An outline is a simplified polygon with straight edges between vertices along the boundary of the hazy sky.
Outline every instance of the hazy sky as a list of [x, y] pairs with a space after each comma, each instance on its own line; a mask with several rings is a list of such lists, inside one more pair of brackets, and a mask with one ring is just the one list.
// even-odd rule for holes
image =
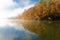
[[38, 0], [0, 0], [0, 19], [5, 18], [13, 17], [19, 15], [20, 14], [21, 15], [24, 10], [25, 9], [29, 9], [29, 8], [34, 6], [34, 5], [38, 3]]
[[4, 26], [8, 24], [9, 23], [10, 24], [6, 18], [9, 18], [14, 17], [20, 15], [25, 11], [23, 10], [26, 10], [32, 7], [39, 2], [37, 1], [39, 0], [0, 0], [0, 26]]

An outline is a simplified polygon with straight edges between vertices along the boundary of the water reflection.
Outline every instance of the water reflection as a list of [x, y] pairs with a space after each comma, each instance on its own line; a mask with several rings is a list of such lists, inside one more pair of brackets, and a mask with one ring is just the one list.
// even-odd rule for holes
[[[58, 21], [59, 22], [55, 21], [22, 21], [24, 22], [18, 21], [6, 21], [6, 25], [4, 27], [0, 27], [0, 40], [60, 40], [60, 22]], [[5, 23], [5, 22], [4, 21], [4, 23]]]
[[33, 21], [35, 22], [31, 21], [29, 22], [22, 22], [23, 25], [25, 29], [26, 29], [39, 35], [40, 39], [41, 40], [60, 40], [60, 22], [58, 21]]
[[17, 22], [18, 21], [9, 21], [7, 22], [6, 20], [7, 23], [8, 24], [3, 27], [0, 27], [0, 40], [39, 40], [39, 39], [38, 35], [29, 31], [25, 29], [24, 28], [22, 24]]

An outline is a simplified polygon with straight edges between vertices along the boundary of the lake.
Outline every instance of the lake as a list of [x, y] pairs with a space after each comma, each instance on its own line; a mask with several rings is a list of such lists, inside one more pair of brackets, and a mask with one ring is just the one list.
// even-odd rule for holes
[[[21, 22], [15, 21], [14, 20], [13, 21], [12, 20], [10, 21], [10, 20], [6, 20], [6, 21], [2, 22], [0, 24], [2, 24], [0, 27], [0, 40], [39, 40], [39, 36], [36, 34], [37, 33], [31, 32], [28, 30], [24, 28], [23, 24]], [[4, 23], [5, 23], [5, 24]], [[4, 25], [3, 24], [4, 24]]]
[[24, 22], [18, 21], [10, 21], [6, 23], [8, 24], [3, 27], [0, 27], [0, 40], [60, 40], [60, 22], [58, 21], [22, 21]]

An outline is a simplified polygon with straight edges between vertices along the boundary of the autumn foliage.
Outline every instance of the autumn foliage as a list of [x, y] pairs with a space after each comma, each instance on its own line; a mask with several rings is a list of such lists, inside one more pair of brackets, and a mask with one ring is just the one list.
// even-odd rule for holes
[[39, 3], [33, 7], [29, 9], [22, 14], [21, 19], [30, 20], [59, 20], [60, 18], [60, 1], [58, 0], [53, 0], [55, 1], [52, 0], [48, 1], [50, 2], [46, 1]]

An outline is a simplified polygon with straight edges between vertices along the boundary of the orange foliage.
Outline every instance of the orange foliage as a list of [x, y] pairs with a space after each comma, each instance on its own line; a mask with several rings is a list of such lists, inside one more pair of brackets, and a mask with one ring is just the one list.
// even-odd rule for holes
[[[48, 20], [48, 17], [51, 17], [51, 20], [54, 16], [60, 16], [60, 2], [59, 1], [56, 1], [56, 0], [50, 3], [49, 5], [46, 0], [46, 2], [39, 3], [35, 7], [33, 7], [24, 12], [23, 15], [21, 16], [21, 20], [23, 18], [24, 19], [30, 20], [31, 19], [31, 20], [34, 19], [35, 20], [36, 19], [37, 20], [43, 19], [46, 18], [46, 15]], [[47, 3], [47, 4], [46, 3]], [[48, 7], [47, 7], [48, 6]], [[52, 17], [51, 16], [52, 16]]]

